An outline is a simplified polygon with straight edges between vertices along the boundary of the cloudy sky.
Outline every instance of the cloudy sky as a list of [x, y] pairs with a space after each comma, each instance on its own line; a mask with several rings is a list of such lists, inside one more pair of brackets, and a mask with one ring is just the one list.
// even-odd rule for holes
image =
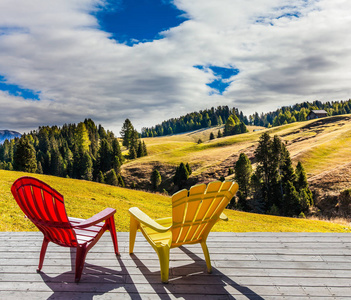
[[113, 0], [0, 0], [0, 129], [9, 129], [24, 132], [35, 129], [41, 125], [62, 125], [66, 123], [76, 123], [89, 118], [118, 134], [123, 121], [128, 117], [139, 131], [141, 127], [155, 125], [167, 119], [214, 106], [223, 105], [234, 106], [248, 115], [256, 112], [267, 112], [282, 106], [317, 99], [323, 101], [351, 99], [351, 1], [341, 0]]

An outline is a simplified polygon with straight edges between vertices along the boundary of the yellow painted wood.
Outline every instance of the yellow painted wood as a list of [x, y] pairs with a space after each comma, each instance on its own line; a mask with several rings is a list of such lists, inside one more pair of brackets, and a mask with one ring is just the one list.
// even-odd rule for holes
[[165, 218], [154, 220], [149, 217], [139, 209], [135, 207], [128, 209], [131, 216], [130, 229], [130, 247], [129, 252], [133, 254], [136, 233], [139, 228], [146, 239], [157, 253], [160, 262], [161, 272], [161, 279], [164, 283], [168, 282], [169, 270], [169, 249], [177, 247], [186, 244], [200, 243], [204, 252], [208, 273], [212, 270], [209, 253], [206, 243], [207, 236], [215, 223], [220, 220], [229, 220], [223, 211], [238, 190], [238, 184], [231, 181], [215, 181], [207, 185], [203, 184], [193, 186], [189, 190], [182, 190], [176, 193], [172, 197], [172, 217]]

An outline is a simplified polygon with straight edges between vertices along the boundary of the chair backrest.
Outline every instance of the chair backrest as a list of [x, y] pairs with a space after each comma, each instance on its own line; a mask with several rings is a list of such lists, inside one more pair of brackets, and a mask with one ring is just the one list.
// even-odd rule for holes
[[64, 203], [64, 199], [62, 195], [45, 183], [35, 178], [29, 177], [21, 177], [14, 182], [12, 186], [11, 191], [16, 201], [26, 216], [37, 226], [39, 230], [43, 232], [44, 236], [53, 242], [62, 246], [73, 247], [77, 246], [77, 242], [76, 235], [72, 228], [67, 216]]
[[216, 181], [207, 185], [203, 184], [193, 186], [190, 190], [182, 190], [176, 193], [172, 197], [172, 243], [171, 247], [175, 247], [189, 243], [195, 243], [207, 238], [207, 236], [213, 226], [218, 220], [221, 214], [232, 198], [238, 189], [238, 184], [231, 181]]

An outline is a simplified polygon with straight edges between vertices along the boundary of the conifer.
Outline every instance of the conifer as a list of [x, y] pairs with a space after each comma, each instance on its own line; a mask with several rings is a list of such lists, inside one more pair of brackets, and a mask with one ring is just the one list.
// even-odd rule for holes
[[217, 138], [219, 138], [223, 137], [223, 135], [221, 131], [219, 129], [218, 131]]
[[131, 142], [132, 136], [134, 132], [135, 131], [133, 126], [130, 120], [128, 119], [126, 119], [123, 124], [120, 133], [123, 140], [123, 146], [125, 146], [128, 148], [130, 148], [130, 144]]
[[156, 168], [154, 168], [151, 174], [151, 181], [153, 189], [156, 190], [159, 186], [161, 184], [162, 180], [161, 176], [159, 172]]
[[234, 167], [235, 173], [235, 181], [238, 183], [241, 196], [241, 200], [246, 201], [249, 195], [250, 187], [250, 182], [252, 174], [252, 167], [251, 163], [249, 159], [245, 153], [241, 153], [238, 160], [235, 165]]
[[180, 188], [182, 187], [187, 180], [189, 176], [189, 173], [184, 163], [182, 161], [179, 166], [179, 167], [176, 168], [176, 171], [173, 180], [175, 185], [176, 185]]
[[148, 154], [147, 148], [145, 143], [143, 140], [142, 144], [144, 157], [145, 156], [149, 155]]
[[190, 177], [191, 173], [192, 175], [192, 170], [189, 164], [190, 163], [186, 163], [186, 168]]
[[26, 135], [24, 135], [19, 139], [14, 156], [14, 166], [15, 170], [33, 173], [36, 172], [37, 166], [36, 155], [35, 150], [32, 144], [30, 144], [29, 140]]
[[118, 179], [116, 173], [112, 168], [111, 170], [106, 173], [106, 177], [105, 182], [110, 185], [117, 186], [118, 186]]

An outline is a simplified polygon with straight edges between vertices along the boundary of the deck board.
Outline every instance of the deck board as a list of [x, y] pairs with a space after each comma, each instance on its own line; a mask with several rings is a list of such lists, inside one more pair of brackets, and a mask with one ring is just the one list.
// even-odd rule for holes
[[41, 232], [0, 232], [0, 299], [17, 299], [23, 296], [32, 299], [213, 299], [351, 299], [351, 234], [321, 233], [210, 233], [208, 244], [214, 273], [208, 274], [200, 245], [191, 245], [171, 250], [170, 265], [170, 283], [165, 285], [160, 282], [159, 264], [157, 255], [139, 232], [135, 246], [135, 256], [128, 255], [128, 233], [117, 233], [121, 257], [115, 258], [113, 251], [113, 247], [109, 234], [105, 234], [98, 243], [88, 254], [80, 284], [74, 283], [74, 263], [75, 253], [71, 249], [49, 244], [41, 274], [36, 272], [42, 239]]

